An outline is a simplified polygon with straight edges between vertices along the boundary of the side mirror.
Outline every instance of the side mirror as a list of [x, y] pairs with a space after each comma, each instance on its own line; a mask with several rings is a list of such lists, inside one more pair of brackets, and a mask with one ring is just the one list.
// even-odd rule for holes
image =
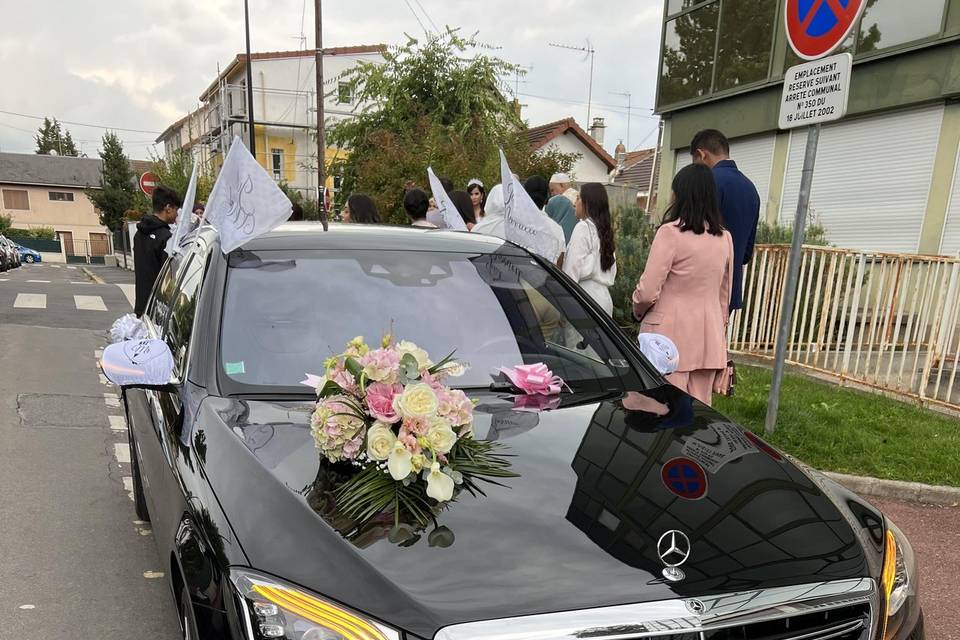
[[104, 374], [111, 382], [121, 387], [162, 387], [172, 383], [174, 364], [173, 356], [167, 344], [163, 340], [149, 339], [129, 340], [109, 345], [104, 349], [100, 364]]

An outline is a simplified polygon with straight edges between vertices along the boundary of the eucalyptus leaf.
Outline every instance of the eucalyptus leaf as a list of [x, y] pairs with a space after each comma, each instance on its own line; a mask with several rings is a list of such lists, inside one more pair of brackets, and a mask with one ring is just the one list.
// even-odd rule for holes
[[409, 381], [415, 380], [419, 378], [419, 366], [415, 357], [408, 353], [402, 356], [399, 363], [399, 370], [402, 377]]
[[455, 534], [447, 526], [439, 526], [428, 534], [428, 543], [430, 547], [448, 548], [455, 542]]

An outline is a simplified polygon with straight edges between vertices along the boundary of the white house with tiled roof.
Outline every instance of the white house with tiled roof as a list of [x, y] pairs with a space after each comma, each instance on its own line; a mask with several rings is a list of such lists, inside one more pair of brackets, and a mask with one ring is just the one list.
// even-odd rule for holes
[[572, 117], [526, 129], [525, 134], [532, 151], [554, 149], [564, 153], [577, 153], [579, 157], [571, 171], [571, 177], [578, 183], [594, 182], [607, 183], [611, 173], [617, 166], [617, 162], [602, 146], [603, 118], [595, 118], [590, 134], [586, 132]]

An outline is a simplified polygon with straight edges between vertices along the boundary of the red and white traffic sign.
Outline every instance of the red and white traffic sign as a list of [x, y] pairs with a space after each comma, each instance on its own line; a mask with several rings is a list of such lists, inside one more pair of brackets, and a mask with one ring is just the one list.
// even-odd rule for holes
[[868, 0], [785, 0], [785, 16], [787, 36], [791, 47], [798, 56], [806, 60], [815, 60], [831, 53], [844, 41], [856, 23]]
[[159, 179], [157, 175], [152, 172], [146, 172], [140, 176], [139, 183], [140, 188], [147, 196], [151, 196], [159, 183]]

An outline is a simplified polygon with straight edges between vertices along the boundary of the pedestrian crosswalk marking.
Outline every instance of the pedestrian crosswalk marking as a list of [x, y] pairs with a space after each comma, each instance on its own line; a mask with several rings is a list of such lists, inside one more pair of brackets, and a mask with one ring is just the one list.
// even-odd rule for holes
[[38, 280], [30, 279], [32, 280], [27, 280], [27, 283], [37, 283], [48, 284], [52, 281], [48, 280]]
[[52, 265], [47, 265], [50, 266], [52, 268], [60, 269], [61, 267], [61, 265], [56, 265], [50, 264]]
[[108, 407], [113, 407], [120, 408], [120, 400], [115, 393], [104, 393], [103, 395], [105, 403]]
[[116, 284], [121, 290], [132, 308], [135, 304], [135, 284]]
[[110, 415], [108, 417], [110, 424], [110, 428], [115, 431], [126, 431], [126, 425], [125, 420], [123, 416]]
[[47, 305], [46, 294], [37, 294], [19, 293], [14, 303], [14, 308], [22, 308], [45, 309]]
[[101, 296], [96, 296], [74, 295], [75, 306], [79, 310], [87, 310], [106, 311], [107, 309]]
[[10, 279], [6, 278], [0, 278], [0, 282], [6, 282]]
[[68, 266], [67, 269], [74, 270], [78, 269], [77, 268], [73, 266]]
[[130, 463], [130, 453], [129, 444], [125, 443], [114, 443], [114, 449], [115, 455], [117, 462], [122, 463]]

